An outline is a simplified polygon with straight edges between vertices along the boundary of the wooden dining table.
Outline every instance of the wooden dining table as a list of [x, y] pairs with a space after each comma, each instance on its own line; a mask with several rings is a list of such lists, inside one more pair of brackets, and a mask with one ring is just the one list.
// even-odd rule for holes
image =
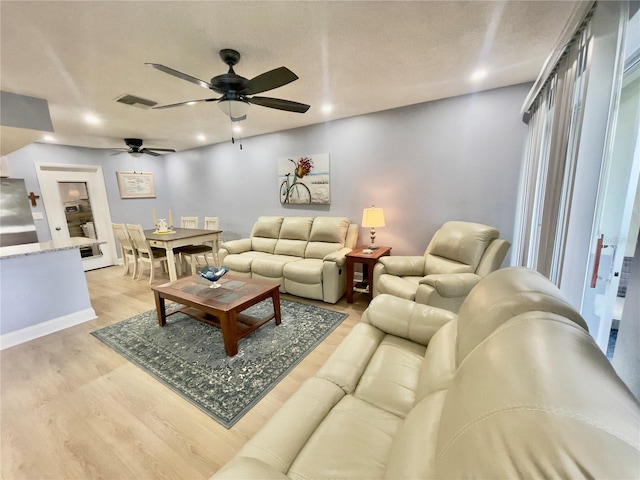
[[170, 281], [177, 281], [177, 275], [175, 259], [173, 249], [177, 247], [202, 244], [205, 242], [211, 242], [213, 255], [217, 254], [219, 237], [223, 230], [214, 230], [183, 228], [174, 228], [166, 232], [159, 232], [154, 229], [144, 230], [145, 236], [149, 243], [153, 247], [162, 248], [166, 250], [167, 261]]

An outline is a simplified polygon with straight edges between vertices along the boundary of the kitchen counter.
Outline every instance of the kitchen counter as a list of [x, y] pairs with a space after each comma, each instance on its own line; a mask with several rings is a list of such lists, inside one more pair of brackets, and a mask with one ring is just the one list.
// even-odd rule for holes
[[36, 243], [0, 247], [0, 259], [12, 258], [17, 257], [72, 249], [96, 245], [106, 242], [84, 237], [71, 237], [69, 240], [54, 240]]

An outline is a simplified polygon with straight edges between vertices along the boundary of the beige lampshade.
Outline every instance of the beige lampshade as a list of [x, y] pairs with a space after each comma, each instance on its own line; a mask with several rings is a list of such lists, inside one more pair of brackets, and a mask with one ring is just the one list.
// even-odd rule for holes
[[383, 208], [373, 207], [363, 209], [362, 227], [368, 227], [372, 228], [381, 227], [385, 226], [385, 222]]

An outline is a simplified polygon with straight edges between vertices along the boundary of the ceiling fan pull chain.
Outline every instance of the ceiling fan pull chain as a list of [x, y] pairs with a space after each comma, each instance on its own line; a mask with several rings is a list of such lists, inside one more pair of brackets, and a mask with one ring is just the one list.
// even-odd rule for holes
[[[231, 138], [232, 144], [235, 144], [234, 130], [233, 127], [234, 123], [233, 119], [230, 118], [231, 134]], [[240, 132], [239, 137], [239, 147], [241, 151], [243, 149], [242, 142], [242, 136]]]

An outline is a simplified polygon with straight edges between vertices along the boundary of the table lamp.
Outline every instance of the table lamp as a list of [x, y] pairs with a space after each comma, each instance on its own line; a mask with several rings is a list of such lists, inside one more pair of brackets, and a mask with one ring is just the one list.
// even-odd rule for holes
[[385, 226], [385, 222], [384, 218], [383, 209], [372, 206], [372, 207], [364, 209], [363, 213], [362, 222], [362, 227], [370, 227], [370, 232], [371, 242], [368, 249], [374, 250], [378, 248], [375, 244], [375, 228]]

